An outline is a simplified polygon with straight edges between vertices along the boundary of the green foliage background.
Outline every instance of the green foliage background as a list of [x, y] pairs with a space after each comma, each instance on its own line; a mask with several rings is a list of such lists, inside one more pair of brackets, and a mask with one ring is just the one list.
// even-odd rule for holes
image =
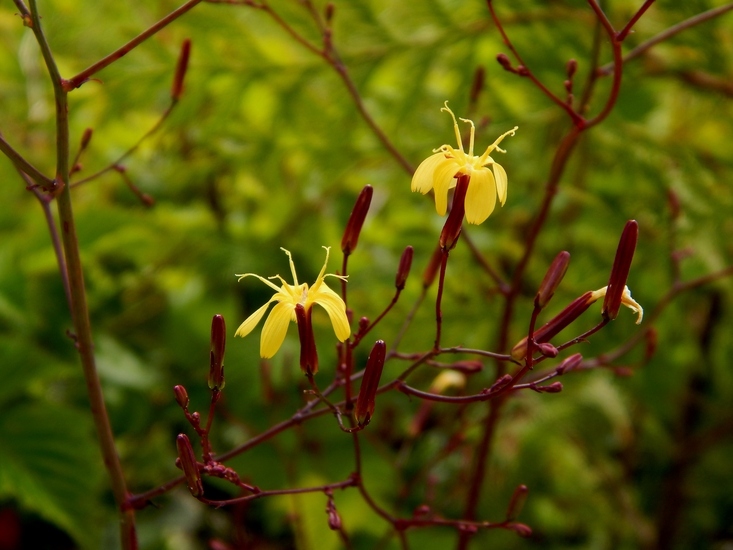
[[[206, 408], [210, 316], [223, 313], [230, 331], [269, 297], [270, 291], [252, 278], [237, 284], [233, 273], [289, 274], [280, 246], [292, 250], [301, 279], [312, 281], [323, 263], [323, 246], [333, 246], [329, 272], [338, 270], [341, 233], [357, 194], [368, 183], [376, 189], [373, 204], [350, 268], [349, 299], [356, 316], [375, 317], [391, 299], [396, 265], [406, 244], [415, 247], [414, 271], [398, 306], [374, 335], [390, 342], [421, 291], [421, 277], [442, 225], [430, 199], [409, 192], [410, 178], [369, 129], [334, 69], [298, 43], [264, 12], [245, 6], [201, 4], [71, 94], [72, 140], [94, 128], [81, 177], [109, 165], [151, 128], [167, 106], [176, 59], [184, 37], [194, 43], [184, 96], [162, 129], [124, 163], [131, 180], [157, 202], [144, 208], [114, 171], [73, 190], [99, 365], [117, 441], [131, 491], [145, 491], [175, 476], [175, 434], [188, 430], [170, 389], [184, 383], [196, 409]], [[500, 521], [515, 485], [525, 483], [531, 494], [520, 519], [534, 528], [532, 539], [492, 530], [477, 536], [477, 544], [506, 548], [651, 548], [669, 499], [680, 503], [675, 548], [696, 548], [733, 541], [733, 409], [731, 278], [721, 278], [682, 294], [651, 320], [659, 338], [655, 355], [645, 363], [642, 344], [615, 364], [634, 367], [633, 377], [602, 370], [564, 376], [561, 395], [521, 395], [506, 409], [493, 453], [479, 517]], [[550, 309], [555, 312], [576, 295], [605, 286], [620, 232], [627, 219], [639, 220], [640, 240], [628, 286], [650, 314], [674, 284], [671, 255], [682, 253], [681, 280], [691, 280], [732, 265], [733, 15], [727, 14], [675, 36], [626, 64], [622, 92], [610, 119], [586, 134], [572, 157], [525, 281], [526, 296], [512, 334], [518, 340], [526, 331], [534, 292], [552, 258], [562, 249], [572, 253], [570, 270]], [[514, 125], [520, 126], [499, 160], [509, 175], [509, 199], [484, 225], [465, 229], [488, 260], [509, 276], [522, 252], [530, 220], [536, 215], [554, 151], [570, 121], [528, 81], [502, 70], [494, 56], [506, 50], [483, 2], [475, 0], [335, 1], [334, 41], [370, 115], [414, 166], [453, 135], [448, 116], [438, 110], [447, 98], [457, 115], [489, 122], [478, 130], [477, 150]], [[83, 548], [113, 547], [117, 523], [89, 416], [84, 383], [71, 340], [68, 310], [41, 209], [3, 156], [0, 171], [4, 199], [0, 215], [0, 502], [55, 525]], [[396, 393], [379, 397], [376, 417], [366, 432], [365, 480], [382, 504], [405, 517], [426, 500], [447, 517], [461, 517], [473, 444], [485, 409], [474, 404], [459, 419], [451, 406], [434, 406], [428, 431], [415, 438], [407, 430], [421, 403]], [[271, 547], [338, 548], [338, 537], [327, 529], [323, 496], [284, 497], [256, 502], [244, 511], [211, 511], [179, 490], [138, 514], [142, 548], [198, 548], [212, 535], [230, 541], [235, 523], [244, 523], [253, 542], [269, 541]], [[45, 174], [54, 173], [54, 97], [34, 38], [7, 1], [0, 8], [0, 132]], [[225, 399], [214, 438], [217, 450], [227, 450], [293, 413], [303, 398], [293, 329], [283, 349], [271, 362], [270, 381], [262, 377], [257, 336], [228, 341]], [[584, 1], [495, 2], [506, 30], [536, 76], [560, 96], [568, 58], [578, 59], [577, 90], [588, 77], [596, 17]], [[44, 27], [64, 77], [76, 74], [177, 7], [175, 1], [135, 2], [48, 0], [40, 3]], [[350, 441], [329, 416], [280, 436], [231, 462], [244, 477], [264, 488], [313, 485], [341, 479], [354, 469]], [[502, 308], [496, 291], [462, 242], [451, 256], [444, 301], [444, 343], [493, 350]], [[722, 2], [660, 0], [638, 21], [625, 52], [660, 31]], [[389, 529], [352, 490], [336, 494], [336, 503], [357, 548], [374, 548]], [[615, 348], [639, 331], [627, 310], [579, 350], [588, 358]], [[291, 27], [318, 46], [321, 38], [306, 10], [296, 1], [278, 0], [270, 5]], [[420, 310], [400, 349], [407, 352], [429, 349], [435, 336], [430, 299]], [[409, 532], [415, 547], [444, 548], [456, 539], [450, 529]], [[334, 369], [326, 316], [316, 318], [325, 381]], [[607, 6], [609, 18], [620, 28], [641, 2], [623, 0]], [[486, 69], [486, 85], [473, 112], [467, 103], [475, 69]], [[466, 421], [465, 444], [442, 460], [432, 460]], [[597, 87], [590, 111], [598, 112], [608, 92], [608, 78]], [[494, 365], [487, 362], [473, 389], [491, 386]], [[680, 199], [681, 215], [674, 220], [668, 204], [670, 191]], [[422, 370], [410, 383], [427, 388], [434, 374]], [[404, 365], [388, 363], [384, 377], [396, 376]], [[600, 64], [611, 61], [601, 36]]]

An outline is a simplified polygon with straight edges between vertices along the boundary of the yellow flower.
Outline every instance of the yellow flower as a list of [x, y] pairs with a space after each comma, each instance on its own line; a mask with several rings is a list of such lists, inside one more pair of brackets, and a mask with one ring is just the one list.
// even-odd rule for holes
[[326, 257], [323, 267], [314, 284], [309, 288], [307, 283], [299, 284], [291, 253], [286, 249], [280, 248], [287, 254], [293, 278], [293, 285], [288, 284], [281, 276], [276, 275], [268, 279], [278, 279], [283, 285], [279, 287], [267, 279], [253, 273], [237, 274], [238, 280], [251, 276], [256, 277], [276, 291], [272, 298], [244, 321], [234, 335], [244, 337], [252, 331], [261, 319], [272, 302], [276, 302], [263, 327], [261, 335], [260, 352], [262, 358], [270, 358], [277, 352], [284, 340], [290, 321], [296, 321], [295, 307], [300, 303], [308, 312], [315, 303], [326, 309], [338, 341], [344, 341], [349, 337], [351, 332], [343, 300], [325, 284], [324, 279], [329, 276], [346, 280], [342, 276], [324, 273], [328, 262], [330, 247], [323, 247], [326, 251]]
[[[632, 298], [630, 290], [626, 285], [624, 289], [621, 300], [621, 304], [627, 307], [637, 314], [637, 319], [636, 323], [637, 325], [641, 324], [643, 317], [643, 309], [641, 305]], [[608, 287], [607, 286], [593, 292], [589, 300], [591, 303], [596, 301], [601, 298], [605, 297], [607, 292]]]
[[494, 150], [505, 153], [498, 145], [508, 135], [514, 135], [518, 126], [503, 134], [480, 156], [473, 156], [475, 126], [471, 120], [461, 118], [460, 120], [471, 124], [469, 149], [468, 153], [464, 152], [456, 118], [445, 101], [445, 107], [440, 109], [449, 113], [453, 119], [455, 135], [458, 145], [458, 150], [448, 145], [443, 145], [419, 165], [412, 178], [411, 190], [426, 194], [434, 188], [436, 209], [439, 215], [445, 215], [447, 208], [448, 190], [456, 186], [456, 176], [465, 175], [471, 177], [465, 200], [465, 212], [468, 223], [479, 224], [488, 218], [494, 209], [497, 193], [501, 204], [505, 204], [507, 193], [507, 176], [505, 170], [489, 156]]

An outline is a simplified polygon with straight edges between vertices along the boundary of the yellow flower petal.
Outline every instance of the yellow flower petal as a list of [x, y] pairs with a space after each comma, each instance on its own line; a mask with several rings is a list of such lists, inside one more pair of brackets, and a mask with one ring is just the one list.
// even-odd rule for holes
[[341, 297], [323, 283], [319, 288], [318, 292], [312, 298], [309, 296], [309, 301], [316, 303], [325, 309], [329, 317], [335, 333], [338, 339], [342, 342], [350, 336], [351, 331], [345, 309], [345, 305]]
[[447, 208], [447, 204], [448, 192], [450, 188], [455, 186], [454, 177], [459, 168], [456, 164], [453, 159], [446, 159], [446, 161], [437, 167], [433, 177], [436, 210], [439, 215], [445, 215]]
[[263, 327], [261, 335], [260, 354], [262, 358], [269, 358], [275, 355], [283, 343], [294, 309], [294, 305], [286, 302], [280, 302], [274, 306]]
[[252, 331], [259, 322], [268, 308], [273, 299], [270, 300], [248, 317], [238, 328], [235, 333], [235, 336], [245, 337]]
[[507, 196], [507, 176], [505, 171], [502, 166], [494, 162], [492, 166], [494, 172], [496, 187], [500, 203], [503, 206], [505, 203]]
[[427, 194], [433, 187], [433, 177], [437, 166], [442, 162], [446, 160], [445, 154], [441, 152], [430, 156], [423, 161], [418, 167], [413, 176], [411, 183], [411, 189], [413, 192], [418, 191], [423, 194]]
[[479, 224], [486, 220], [493, 211], [495, 207], [497, 194], [495, 181], [491, 171], [487, 168], [483, 168], [473, 172], [471, 176], [465, 200], [465, 210], [466, 220], [471, 224]]

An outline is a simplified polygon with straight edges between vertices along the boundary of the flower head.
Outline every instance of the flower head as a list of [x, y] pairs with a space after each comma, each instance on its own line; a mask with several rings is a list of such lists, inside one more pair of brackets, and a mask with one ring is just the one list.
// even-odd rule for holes
[[[637, 325], [641, 324], [643, 317], [643, 309], [641, 305], [632, 298], [630, 290], [627, 285], [624, 288], [621, 298], [621, 304], [627, 307], [637, 314], [637, 319], [636, 323]], [[593, 292], [591, 298], [593, 301], [606, 296], [609, 287], [607, 286]]]
[[449, 113], [453, 119], [455, 134], [458, 146], [457, 150], [449, 145], [443, 145], [419, 165], [412, 178], [411, 189], [425, 194], [434, 189], [436, 209], [439, 215], [444, 215], [447, 209], [448, 191], [456, 185], [455, 178], [461, 175], [469, 176], [470, 180], [465, 200], [465, 212], [468, 223], [479, 224], [489, 217], [495, 207], [497, 193], [502, 206], [505, 202], [507, 194], [507, 175], [502, 166], [495, 162], [490, 155], [495, 150], [502, 153], [506, 152], [498, 146], [507, 135], [514, 135], [517, 127], [501, 135], [479, 157], [473, 154], [475, 126], [471, 120], [460, 118], [471, 126], [469, 148], [468, 154], [464, 151], [456, 117], [448, 107], [446, 102], [441, 110]]
[[[328, 262], [330, 247], [323, 247], [326, 251], [326, 260], [314, 284], [310, 287], [307, 283], [299, 284], [291, 253], [287, 249], [281, 248], [287, 254], [294, 283], [289, 285], [279, 274], [267, 279], [253, 273], [237, 274], [239, 280], [251, 276], [257, 278], [276, 291], [269, 301], [251, 315], [239, 326], [234, 335], [244, 337], [252, 331], [264, 315], [271, 303], [276, 302], [262, 329], [260, 347], [261, 358], [270, 358], [277, 352], [283, 342], [290, 322], [296, 320], [295, 308], [300, 303], [308, 312], [315, 303], [324, 308], [328, 314], [336, 336], [340, 342], [346, 340], [351, 332], [343, 300], [325, 284], [324, 279], [329, 276], [346, 280], [342, 276], [324, 273]], [[281, 282], [280, 288], [270, 280], [275, 278]]]

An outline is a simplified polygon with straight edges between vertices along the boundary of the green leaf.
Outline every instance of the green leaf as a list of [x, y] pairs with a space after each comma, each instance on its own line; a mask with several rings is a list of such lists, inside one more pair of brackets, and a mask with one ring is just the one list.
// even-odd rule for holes
[[6, 411], [0, 418], [0, 498], [15, 498], [23, 508], [35, 512], [71, 535], [82, 548], [97, 547], [99, 532], [99, 497], [101, 461], [91, 434], [91, 427], [88, 416], [78, 411], [35, 401]]

